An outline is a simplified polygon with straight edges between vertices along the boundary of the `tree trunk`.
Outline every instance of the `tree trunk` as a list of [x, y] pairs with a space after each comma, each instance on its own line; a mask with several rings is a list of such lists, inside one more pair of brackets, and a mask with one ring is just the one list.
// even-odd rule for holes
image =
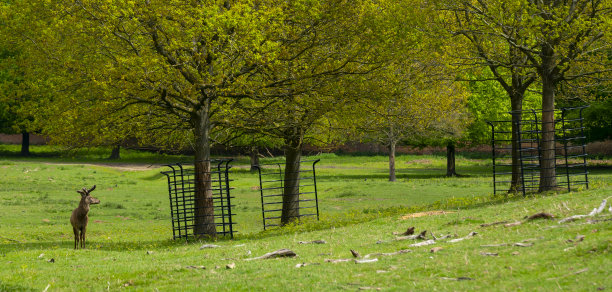
[[120, 145], [115, 145], [113, 148], [109, 157], [110, 160], [116, 160], [120, 159]]
[[286, 145], [285, 154], [286, 158], [284, 178], [283, 199], [281, 219], [281, 225], [285, 225], [293, 221], [298, 219], [300, 214], [299, 209], [299, 198], [300, 200], [299, 192], [300, 176], [301, 144], [301, 137], [293, 137]]
[[555, 92], [554, 51], [548, 46], [544, 45], [541, 58], [542, 62], [541, 74], [542, 88], [542, 134], [540, 140], [540, 149], [541, 153], [540, 160], [540, 179], [539, 192], [554, 190], [556, 187], [556, 180], [555, 141], [555, 127], [554, 123], [555, 97]]
[[194, 232], [195, 237], [199, 239], [207, 237], [216, 237], [216, 228], [214, 216], [213, 195], [211, 182], [210, 151], [210, 144], [209, 137], [210, 123], [208, 113], [208, 107], [206, 106], [193, 116], [195, 145], [194, 178], [195, 189]]
[[454, 144], [452, 141], [448, 143], [446, 147], [447, 149], [447, 171], [446, 176], [449, 177], [457, 176], [455, 165], [455, 159], [456, 149]]
[[30, 134], [27, 132], [23, 132], [22, 135], [21, 151], [20, 154], [22, 156], [29, 156], [30, 154], [29, 148], [30, 144]]
[[524, 90], [523, 92], [511, 94], [512, 122], [511, 129], [512, 127], [511, 158], [512, 162], [511, 173], [512, 171], [510, 189], [509, 187], [508, 193], [514, 193], [519, 191], [522, 187], [522, 177], [520, 155], [520, 146], [518, 140], [521, 129], [522, 113], [522, 103], [524, 95]]
[[395, 160], [396, 156], [396, 144], [395, 142], [391, 142], [389, 146], [389, 181], [391, 182], [395, 182], [396, 180]]
[[260, 164], [259, 159], [259, 152], [257, 146], [252, 146], [250, 149], [250, 170], [251, 172], [255, 172], [256, 170], [255, 166], [257, 166]]

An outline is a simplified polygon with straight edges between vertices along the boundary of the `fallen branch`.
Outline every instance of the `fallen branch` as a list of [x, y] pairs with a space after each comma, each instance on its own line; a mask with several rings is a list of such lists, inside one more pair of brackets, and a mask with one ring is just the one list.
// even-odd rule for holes
[[477, 232], [470, 232], [467, 236], [460, 238], [454, 239], [447, 242], [451, 243], [455, 243], [472, 237], [478, 234]]
[[487, 227], [496, 225], [505, 224], [509, 222], [507, 221], [499, 221], [497, 222], [481, 224], [480, 227]]
[[346, 262], [353, 261], [353, 259], [325, 259], [324, 262], [335, 263]]
[[206, 267], [204, 266], [197, 266], [189, 265], [191, 266], [187, 266], [184, 268], [191, 269], [206, 269]]
[[379, 260], [376, 258], [372, 258], [374, 259], [362, 259], [360, 260], [356, 259], [354, 260], [355, 264], [359, 264], [370, 263], [376, 262]]
[[484, 252], [480, 252], [481, 255], [486, 256], [498, 256], [498, 253]]
[[324, 244], [328, 243], [324, 240], [315, 240], [313, 241], [300, 241], [297, 243], [302, 244]]
[[430, 250], [431, 253], [435, 253], [443, 249], [442, 247], [434, 247], [431, 249]]
[[604, 210], [608, 200], [604, 199], [603, 200], [599, 207], [598, 208], [594, 208], [588, 215], [588, 216], [592, 216], [596, 215], [600, 213]]
[[441, 279], [446, 280], [460, 281], [469, 280], [474, 280], [473, 278], [467, 277], [461, 277], [453, 278], [445, 277], [441, 277]]
[[246, 260], [250, 260], [267, 259], [285, 257], [294, 257], [296, 256], [295, 252], [292, 251], [288, 249], [281, 249], [276, 251], [268, 253], [267, 253], [259, 257], [244, 259]]
[[405, 232], [400, 235], [404, 235], [405, 236], [414, 234], [415, 227], [409, 227], [406, 232]]
[[[603, 212], [605, 208], [607, 203], [607, 199], [603, 199], [602, 202], [598, 208], [594, 208], [588, 215], [575, 215], [568, 217], [565, 218], [559, 221], [558, 220], [558, 224], [575, 221], [586, 217], [590, 217], [594, 216]], [[612, 205], [608, 211], [612, 212]]]
[[521, 221], [518, 221], [510, 223], [504, 225], [504, 227], [509, 227], [521, 225], [522, 223]]
[[218, 248], [220, 247], [219, 245], [211, 244], [205, 244], [201, 246], [200, 249], [214, 248]]
[[299, 268], [310, 265], [320, 265], [320, 263], [299, 263], [301, 264], [297, 264], [295, 267], [295, 268]]
[[567, 217], [559, 221], [558, 220], [558, 224], [562, 224], [563, 223], [575, 221], [589, 216], [587, 215], [572, 215], [574, 216]]
[[558, 277], [553, 278], [549, 278], [546, 280], [555, 280], [571, 276], [586, 272], [588, 271], [588, 268], [583, 268], [585, 269], [582, 269], [573, 273]]
[[415, 243], [408, 246], [410, 247], [417, 247], [422, 246], [431, 245], [436, 243], [435, 240], [431, 239], [432, 240], [422, 241], [424, 242]]
[[534, 245], [533, 243], [522, 243], [518, 242], [520, 243], [514, 243], [513, 246], [526, 247], [530, 247]]
[[13, 239], [2, 236], [0, 236], [0, 238], [10, 241], [17, 242], [17, 243], [21, 243], [23, 242]]
[[494, 247], [509, 246], [509, 244], [507, 243], [503, 243], [501, 244], [496, 244], [484, 245], [480, 245], [480, 247]]
[[364, 258], [369, 258], [373, 256], [391, 256], [408, 253], [412, 252], [412, 250], [406, 249], [402, 250], [400, 250], [395, 252], [389, 253], [374, 253], [365, 255]]
[[404, 236], [397, 237], [394, 239], [399, 240], [412, 240], [421, 239], [423, 240], [427, 238], [425, 236], [427, 232], [426, 229], [424, 232], [423, 230], [420, 234]]
[[529, 221], [539, 219], [553, 219], [554, 217], [554, 215], [545, 212], [541, 212], [530, 216], [526, 218]]

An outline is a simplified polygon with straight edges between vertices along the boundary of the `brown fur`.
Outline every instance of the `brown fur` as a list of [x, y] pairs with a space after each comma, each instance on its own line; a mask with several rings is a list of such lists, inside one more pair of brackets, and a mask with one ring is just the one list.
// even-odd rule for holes
[[72, 213], [70, 219], [73, 229], [75, 240], [74, 248], [77, 249], [80, 241], [81, 248], [85, 248], [85, 238], [86, 230], [88, 222], [88, 213], [90, 209], [90, 204], [99, 204], [100, 200], [91, 196], [90, 193], [96, 188], [95, 184], [91, 189], [87, 190], [86, 188], [76, 191], [81, 194], [81, 199], [79, 205]]

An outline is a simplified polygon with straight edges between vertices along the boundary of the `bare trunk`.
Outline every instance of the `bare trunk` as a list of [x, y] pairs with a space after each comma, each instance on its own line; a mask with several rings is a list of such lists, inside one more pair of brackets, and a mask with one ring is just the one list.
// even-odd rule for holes
[[197, 113], [194, 117], [195, 159], [194, 166], [195, 173], [194, 178], [195, 189], [194, 232], [195, 238], [216, 237], [216, 227], [214, 217], [213, 195], [211, 183], [210, 164], [210, 146], [209, 137], [210, 123], [208, 115], [208, 108], [204, 108]]
[[252, 146], [249, 153], [250, 157], [250, 171], [253, 172], [257, 170], [257, 169], [254, 167], [259, 165], [259, 152], [257, 146]]
[[293, 221], [298, 219], [300, 214], [299, 209], [299, 200], [300, 198], [299, 193], [300, 173], [301, 147], [301, 141], [300, 137], [293, 137], [286, 145], [285, 154], [286, 158], [284, 178], [283, 199], [281, 219], [281, 225], [285, 225]]
[[520, 146], [518, 140], [521, 129], [522, 113], [522, 104], [524, 92], [519, 93], [521, 94], [516, 94], [511, 95], [512, 119], [512, 132], [511, 155], [512, 163], [511, 170], [512, 174], [510, 187], [508, 191], [509, 193], [513, 193], [518, 192], [522, 185], [522, 177], [520, 155]]
[[29, 148], [30, 144], [30, 136], [28, 132], [23, 132], [22, 134], [21, 153], [20, 151], [21, 156], [29, 156], [30, 154]]
[[455, 160], [456, 148], [453, 142], [448, 142], [447, 147], [446, 145], [447, 151], [447, 171], [446, 176], [449, 177], [457, 176], [455, 165]]
[[395, 159], [396, 157], [396, 144], [395, 142], [391, 142], [389, 146], [389, 181], [394, 182], [396, 181]]
[[120, 145], [115, 145], [113, 148], [109, 157], [110, 160], [116, 160], [120, 159]]
[[555, 107], [555, 88], [554, 57], [554, 51], [547, 46], [543, 46], [541, 75], [542, 83], [542, 132], [540, 146], [541, 151], [540, 164], [540, 180], [539, 191], [542, 192], [552, 190], [556, 188], [556, 180], [555, 141], [554, 111]]

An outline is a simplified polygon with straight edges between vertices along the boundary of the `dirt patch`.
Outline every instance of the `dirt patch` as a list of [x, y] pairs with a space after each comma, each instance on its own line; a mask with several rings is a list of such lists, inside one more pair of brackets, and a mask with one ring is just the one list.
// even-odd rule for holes
[[434, 211], [431, 211], [414, 213], [408, 214], [401, 217], [401, 220], [405, 220], [407, 219], [420, 217], [438, 215], [451, 214], [456, 212], [450, 211], [445, 211], [438, 210]]

